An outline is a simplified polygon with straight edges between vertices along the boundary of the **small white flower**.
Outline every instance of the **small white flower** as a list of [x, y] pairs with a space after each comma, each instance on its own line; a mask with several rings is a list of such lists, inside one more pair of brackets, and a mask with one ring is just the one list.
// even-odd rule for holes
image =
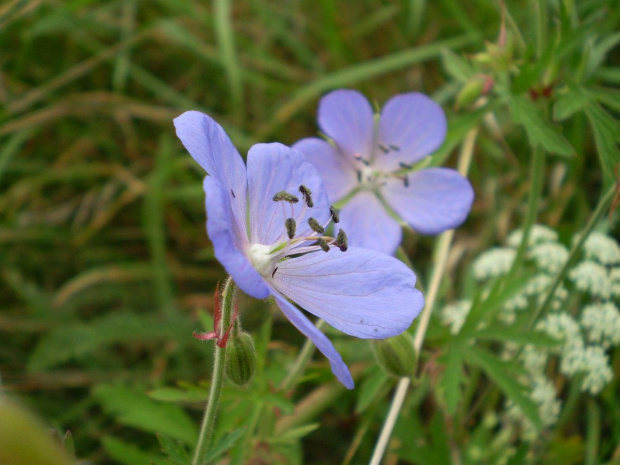
[[596, 232], [592, 232], [588, 237], [584, 245], [584, 252], [586, 257], [596, 261], [604, 265], [612, 265], [620, 262], [620, 248], [614, 239], [604, 234]]
[[611, 295], [617, 298], [620, 297], [620, 267], [614, 267], [609, 271], [610, 289]]
[[570, 271], [569, 277], [573, 282], [578, 290], [589, 293], [593, 296], [605, 299], [610, 297], [611, 293], [611, 283], [609, 276], [605, 267], [593, 261], [588, 260], [582, 262]]
[[562, 350], [560, 366], [560, 372], [566, 376], [571, 377], [578, 373], [587, 370], [586, 361], [586, 350], [582, 340], [576, 340], [573, 344], [565, 345], [564, 349]]
[[[558, 238], [558, 234], [552, 229], [546, 226], [537, 224], [532, 227], [528, 241], [528, 246], [531, 246], [535, 244], [549, 242], [555, 242]], [[507, 245], [511, 247], [518, 247], [522, 240], [522, 230], [514, 230], [508, 237], [506, 241]]]
[[450, 326], [450, 332], [454, 335], [458, 334], [464, 323], [471, 308], [471, 301], [467, 300], [461, 300], [461, 301], [444, 306], [440, 315], [443, 323]]
[[567, 313], [562, 312], [560, 313], [553, 313], [548, 315], [536, 325], [536, 329], [544, 331], [553, 338], [563, 341], [565, 347], [579, 344], [583, 345], [580, 328], [577, 322]]
[[542, 375], [546, 366], [548, 358], [548, 354], [543, 350], [532, 345], [526, 345], [522, 353], [521, 357], [523, 361], [525, 367], [527, 371], [533, 375]]
[[582, 311], [581, 322], [582, 326], [587, 330], [590, 342], [601, 343], [603, 347], [608, 347], [620, 343], [620, 312], [616, 306], [610, 302], [604, 303], [596, 303], [588, 306]]
[[528, 254], [529, 257], [533, 258], [538, 268], [543, 271], [552, 274], [558, 273], [568, 258], [569, 254], [568, 250], [564, 245], [557, 243], [541, 243], [531, 248]]
[[514, 260], [516, 253], [515, 249], [505, 248], [493, 248], [483, 253], [473, 264], [473, 269], [474, 275], [477, 280], [484, 280], [500, 276], [508, 272]]
[[585, 355], [586, 359], [587, 371], [582, 383], [582, 391], [595, 395], [599, 393], [613, 378], [613, 372], [608, 362], [608, 357], [601, 346], [591, 346], [586, 349]]
[[538, 376], [534, 378], [533, 385], [533, 389], [530, 396], [534, 402], [538, 405], [540, 418], [543, 428], [547, 428], [556, 423], [561, 409], [561, 403], [557, 398], [555, 388], [552, 382], [544, 376]]

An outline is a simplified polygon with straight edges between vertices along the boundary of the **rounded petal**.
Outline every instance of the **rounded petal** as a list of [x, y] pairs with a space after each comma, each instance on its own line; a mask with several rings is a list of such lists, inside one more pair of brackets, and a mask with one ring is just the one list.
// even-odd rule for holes
[[268, 281], [272, 287], [307, 311], [323, 319], [342, 332], [361, 338], [380, 339], [396, 335], [407, 329], [423, 307], [424, 301], [421, 292], [415, 288], [416, 276], [410, 269], [394, 257], [371, 250], [353, 247], [344, 252], [334, 248], [326, 253], [320, 251], [280, 262], [276, 273]]
[[435, 235], [458, 226], [464, 222], [471, 208], [474, 197], [473, 189], [469, 181], [458, 172], [448, 168], [429, 168], [412, 173], [408, 175], [408, 185], [401, 180], [395, 179], [390, 179], [382, 190], [386, 202], [415, 230], [423, 234]]
[[445, 138], [447, 129], [447, 122], [444, 111], [438, 104], [428, 97], [419, 93], [408, 93], [395, 96], [386, 103], [381, 113], [379, 135], [379, 143], [383, 145], [384, 151], [378, 150], [375, 160], [375, 166], [384, 171], [393, 171], [400, 168], [400, 163], [409, 164], [415, 163], [430, 154], [440, 146]]
[[341, 199], [353, 189], [357, 183], [357, 176], [356, 171], [350, 161], [331, 145], [322, 139], [316, 138], [305, 138], [295, 143], [292, 148], [301, 152], [304, 156], [316, 169], [322, 178], [330, 201], [335, 202]]
[[401, 226], [387, 212], [374, 193], [367, 191], [360, 191], [352, 197], [350, 201], [341, 208], [340, 215], [340, 222], [338, 226], [346, 232], [349, 245], [376, 250], [390, 255], [394, 253], [401, 241], [402, 235]]
[[188, 111], [173, 120], [177, 135], [191, 155], [208, 174], [216, 178], [226, 187], [232, 190], [237, 197], [245, 203], [247, 180], [245, 166], [241, 157], [220, 125], [207, 115], [197, 111]]
[[[330, 217], [330, 205], [321, 179], [315, 168], [305, 160], [301, 153], [279, 143], [253, 145], [248, 154], [248, 182], [250, 205], [249, 213], [250, 219], [251, 242], [267, 245], [273, 244], [286, 238], [285, 219], [292, 217], [296, 222], [298, 235], [309, 232], [308, 219], [313, 216], [320, 223], [325, 223]], [[274, 195], [282, 190], [299, 197], [299, 202], [293, 205], [283, 201], [277, 202], [273, 200]], [[310, 208], [305, 203], [299, 190], [301, 184], [310, 189], [314, 206]]]
[[243, 252], [242, 236], [246, 230], [239, 231], [235, 227], [232, 217], [228, 188], [214, 177], [208, 175], [204, 181], [204, 187], [206, 194], [207, 222], [207, 232], [213, 244], [215, 256], [232, 277], [237, 286], [250, 296], [261, 299], [269, 296], [269, 290], [260, 274], [253, 268]]
[[333, 373], [343, 385], [349, 389], [354, 389], [354, 383], [348, 368], [331, 342], [314, 324], [305, 317], [301, 311], [276, 292], [274, 292], [274, 296], [278, 305], [285, 315], [298, 330], [312, 341], [315, 345], [328, 359]]
[[346, 156], [352, 159], [357, 155], [367, 160], [371, 159], [374, 121], [373, 109], [367, 99], [360, 93], [356, 91], [343, 89], [334, 91], [324, 96], [319, 103], [318, 114], [318, 122], [321, 130], [333, 140]]

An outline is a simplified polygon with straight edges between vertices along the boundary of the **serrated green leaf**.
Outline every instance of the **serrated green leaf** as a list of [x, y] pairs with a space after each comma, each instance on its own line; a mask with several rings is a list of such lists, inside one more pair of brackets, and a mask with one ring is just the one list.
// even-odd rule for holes
[[214, 445], [209, 453], [205, 459], [205, 463], [208, 464], [212, 463], [219, 457], [233, 447], [236, 442], [243, 436], [247, 428], [248, 427], [241, 427], [229, 433], [224, 434], [217, 444]]
[[525, 387], [516, 381], [514, 374], [509, 371], [509, 369], [520, 371], [525, 371], [513, 363], [499, 359], [485, 350], [479, 347], [474, 346], [463, 348], [467, 361], [480, 367], [497, 385], [512, 402], [539, 428], [541, 428], [541, 423], [538, 412], [538, 407], [525, 393]]
[[561, 95], [556, 102], [553, 109], [553, 117], [555, 121], [562, 121], [572, 116], [576, 113], [583, 110], [590, 100], [590, 96], [582, 89], [570, 89], [568, 93]]
[[620, 151], [617, 144], [620, 134], [620, 125], [617, 121], [597, 104], [592, 104], [587, 107], [585, 111], [594, 135], [597, 151], [602, 168], [604, 179], [603, 192], [614, 182], [614, 168], [620, 161]]
[[381, 368], [363, 380], [359, 388], [359, 394], [356, 405], [355, 411], [358, 415], [365, 411], [368, 407], [377, 397], [377, 395], [387, 383], [389, 379], [388, 376]]
[[147, 394], [151, 399], [166, 402], [176, 402], [189, 403], [202, 402], [206, 401], [208, 394], [207, 390], [192, 389], [192, 390], [167, 387], [150, 390]]
[[311, 424], [305, 425], [291, 429], [287, 431], [283, 434], [275, 438], [269, 440], [270, 443], [287, 443], [296, 441], [309, 434], [320, 427], [320, 423], [313, 423]]
[[145, 431], [164, 434], [181, 441], [188, 445], [194, 445], [198, 436], [198, 432], [194, 422], [183, 409], [173, 404], [156, 402], [143, 393], [131, 390], [121, 385], [100, 385], [94, 389], [93, 394], [105, 411], [114, 416], [119, 423]]
[[119, 463], [126, 465], [147, 464], [156, 459], [157, 458], [144, 452], [134, 445], [125, 442], [119, 439], [109, 436], [104, 436], [101, 440], [102, 446], [110, 457]]
[[603, 63], [609, 51], [615, 47], [620, 41], [620, 32], [616, 32], [616, 33], [606, 37], [593, 46], [588, 58], [587, 69], [586, 74], [589, 76], [597, 70]]
[[158, 441], [164, 453], [167, 457], [168, 462], [174, 465], [189, 465], [191, 459], [188, 453], [182, 443], [162, 434], [157, 434]]
[[500, 325], [493, 325], [477, 331], [472, 335], [475, 339], [488, 340], [493, 340], [503, 342], [509, 341], [520, 344], [529, 344], [538, 347], [554, 347], [562, 342], [551, 337], [546, 333], [533, 330], [528, 331], [510, 326]]
[[524, 128], [528, 137], [530, 143], [533, 147], [540, 146], [548, 152], [564, 156], [570, 156], [574, 154], [574, 150], [566, 138], [560, 133], [559, 129], [546, 120], [542, 115], [541, 110], [532, 102], [521, 96], [511, 96], [506, 98], [513, 116], [513, 120]]
[[590, 91], [594, 99], [604, 105], [609, 107], [614, 110], [620, 111], [620, 90], [604, 87], [599, 88], [591, 89]]
[[447, 49], [443, 49], [441, 53], [443, 66], [448, 74], [454, 79], [461, 82], [466, 82], [475, 72], [470, 64], [466, 59]]

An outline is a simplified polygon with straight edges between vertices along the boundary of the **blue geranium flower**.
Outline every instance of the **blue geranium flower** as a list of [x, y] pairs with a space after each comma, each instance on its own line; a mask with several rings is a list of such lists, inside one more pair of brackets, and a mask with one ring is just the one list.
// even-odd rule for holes
[[342, 332], [361, 338], [379, 339], [396, 335], [407, 329], [424, 305], [424, 299], [415, 286], [415, 275], [404, 264], [390, 256], [370, 250], [347, 246], [346, 236], [342, 230], [332, 236], [327, 236], [328, 225], [338, 222], [338, 214], [329, 203], [321, 178], [313, 166], [298, 152], [278, 143], [253, 145], [248, 154], [247, 167], [221, 127], [209, 117], [199, 112], [189, 111], [174, 119], [177, 134], [190, 154], [209, 174], [203, 182], [206, 194], [207, 228], [216, 256], [239, 287], [247, 294], [260, 299], [272, 296], [287, 317], [330, 361], [333, 372], [347, 388], [353, 388], [353, 380], [347, 367], [327, 337], [315, 327], [297, 306], [323, 319]]
[[323, 178], [330, 200], [346, 202], [341, 211], [341, 222], [348, 234], [350, 244], [370, 248], [392, 254], [401, 242], [402, 229], [393, 216], [394, 212], [415, 230], [424, 234], [437, 234], [460, 225], [468, 215], [474, 198], [473, 190], [469, 181], [455, 170], [438, 167], [411, 171], [412, 166], [430, 154], [440, 146], [446, 135], [446, 118], [440, 106], [423, 94], [413, 93], [398, 95], [390, 99], [376, 118], [367, 99], [356, 90], [336, 90], [323, 97], [318, 107], [318, 121], [322, 132], [330, 138], [330, 142], [317, 138], [307, 138], [299, 141], [292, 147], [302, 152], [315, 167]]

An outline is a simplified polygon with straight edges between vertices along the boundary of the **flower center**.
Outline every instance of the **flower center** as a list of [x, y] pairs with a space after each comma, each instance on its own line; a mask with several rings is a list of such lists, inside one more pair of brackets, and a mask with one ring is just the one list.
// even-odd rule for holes
[[[315, 208], [311, 191], [308, 187], [301, 185], [299, 189], [303, 199], [303, 209], [296, 215], [292, 206], [300, 202], [298, 197], [285, 191], [274, 194], [273, 201], [282, 203], [283, 221], [283, 232], [274, 244], [268, 245], [257, 243], [251, 245], [248, 251], [248, 258], [255, 269], [264, 277], [274, 277], [278, 268], [278, 263], [285, 259], [290, 259], [321, 250], [328, 252], [331, 247], [336, 247], [344, 252], [348, 248], [346, 235], [341, 228], [335, 237], [325, 235], [325, 231], [329, 224], [339, 222], [339, 215], [337, 210], [332, 206], [330, 210], [329, 220], [324, 224], [320, 224], [318, 220], [311, 216], [306, 219], [307, 210]], [[309, 229], [304, 228], [305, 232], [298, 234], [297, 227], [300, 221], [306, 221]], [[290, 212], [286, 206], [287, 202], [290, 207]]]

